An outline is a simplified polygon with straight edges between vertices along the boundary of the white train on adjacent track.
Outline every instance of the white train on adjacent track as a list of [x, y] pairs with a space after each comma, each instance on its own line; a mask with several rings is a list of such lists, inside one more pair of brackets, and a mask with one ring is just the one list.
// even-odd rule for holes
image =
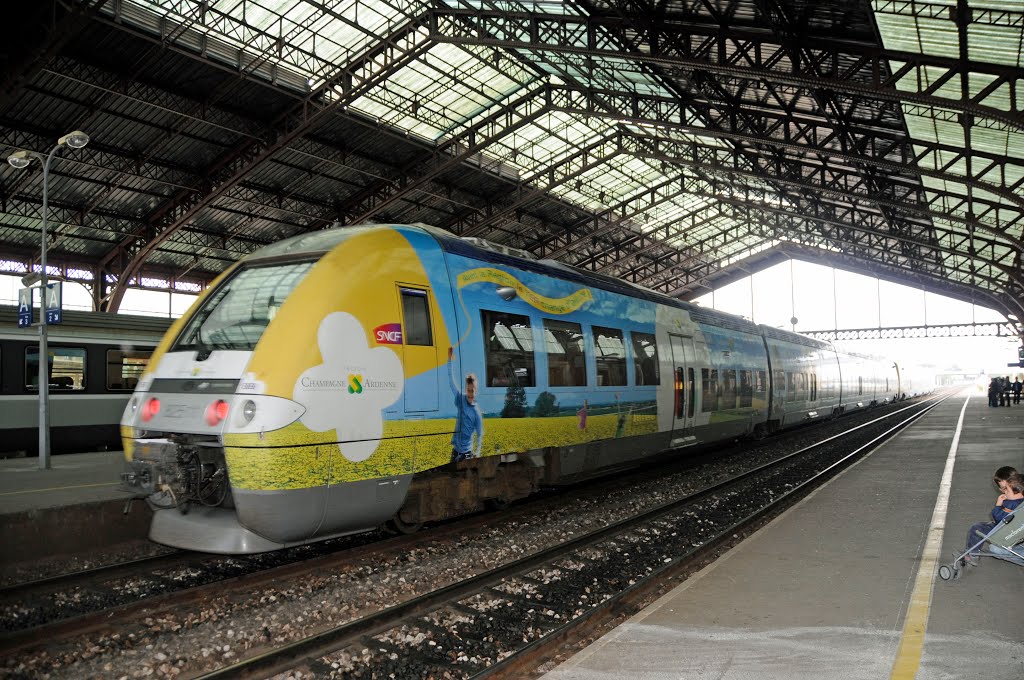
[[[63, 323], [48, 326], [49, 414], [52, 452], [58, 453], [121, 448], [120, 418], [153, 350], [170, 325], [168, 318], [99, 313], [65, 310]], [[12, 306], [0, 307], [0, 456], [33, 455], [38, 452], [39, 395], [39, 327], [18, 328], [17, 309]]]

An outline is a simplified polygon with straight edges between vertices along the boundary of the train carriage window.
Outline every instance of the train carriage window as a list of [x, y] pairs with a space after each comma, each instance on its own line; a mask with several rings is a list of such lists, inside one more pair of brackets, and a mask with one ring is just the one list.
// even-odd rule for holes
[[810, 398], [812, 401], [817, 400], [817, 374], [813, 372], [809, 374], [810, 380]]
[[548, 364], [548, 384], [553, 387], [568, 386], [586, 386], [585, 348], [581, 324], [547, 319], [543, 319], [543, 327]]
[[621, 330], [594, 326], [593, 330], [597, 371], [597, 386], [623, 386], [627, 384], [625, 349], [623, 341], [623, 334]]
[[767, 375], [766, 371], [761, 370], [754, 372], [755, 383], [754, 384], [754, 398], [761, 400], [766, 400], [767, 396]]
[[674, 388], [675, 414], [675, 419], [683, 418], [686, 408], [685, 400], [685, 376], [683, 368], [677, 366]]
[[516, 386], [523, 387], [536, 385], [534, 349], [530, 319], [526, 316], [483, 310], [481, 310], [482, 324], [485, 337], [486, 385], [496, 387]]
[[718, 410], [718, 369], [701, 369], [702, 381], [702, 412], [710, 412]]
[[743, 408], [752, 406], [753, 394], [754, 387], [753, 384], [753, 372], [749, 370], [743, 370], [739, 372], [739, 406]]
[[404, 326], [403, 327], [403, 342], [407, 345], [428, 346], [433, 345], [429, 305], [426, 290], [400, 288]]
[[786, 375], [784, 371], [780, 370], [775, 370], [773, 373], [773, 382], [772, 386], [773, 398], [775, 400], [782, 400], [785, 394], [786, 388]]
[[133, 350], [107, 349], [106, 354], [106, 388], [110, 390], [133, 390], [147, 365], [151, 354], [150, 350]]
[[797, 383], [796, 374], [792, 372], [785, 372], [786, 386], [786, 393], [785, 402], [793, 402], [797, 400]]
[[723, 409], [732, 409], [736, 408], [737, 394], [737, 378], [735, 369], [730, 369], [721, 371], [722, 379], [722, 391], [719, 406]]
[[[83, 347], [49, 347], [48, 352], [47, 371], [49, 378], [49, 389], [57, 391], [80, 391], [85, 389], [86, 351]], [[25, 362], [25, 385], [27, 389], [38, 390], [39, 365], [39, 352], [37, 347], [30, 347], [26, 349]]]
[[696, 388], [695, 381], [695, 373], [693, 368], [687, 368], [688, 376], [688, 397], [687, 415], [689, 418], [693, 418], [695, 414], [695, 392]]
[[635, 384], [639, 386], [644, 385], [660, 385], [660, 370], [655, 335], [637, 332], [632, 332], [631, 336], [634, 361]]
[[857, 394], [859, 395], [863, 395], [863, 377], [859, 377], [857, 378], [858, 382], [858, 387]]

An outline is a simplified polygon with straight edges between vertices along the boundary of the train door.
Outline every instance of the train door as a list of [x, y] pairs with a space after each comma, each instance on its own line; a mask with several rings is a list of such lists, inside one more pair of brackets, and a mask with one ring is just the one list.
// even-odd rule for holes
[[673, 432], [670, 446], [675, 447], [684, 446], [696, 443], [694, 432], [694, 424], [697, 411], [696, 397], [695, 354], [693, 338], [669, 334], [672, 353], [673, 381], [674, 396], [673, 401]]
[[438, 411], [438, 359], [434, 339], [434, 330], [431, 326], [431, 307], [432, 301], [427, 290], [408, 286], [399, 286], [402, 320], [402, 358], [407, 378], [404, 393], [404, 408], [407, 415]]

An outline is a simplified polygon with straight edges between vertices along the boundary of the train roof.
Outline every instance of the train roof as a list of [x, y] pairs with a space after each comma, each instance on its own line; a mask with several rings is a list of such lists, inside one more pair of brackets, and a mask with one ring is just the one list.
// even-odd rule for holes
[[[159, 340], [166, 332], [175, 319], [166, 317], [120, 314], [64, 309], [62, 315], [62, 324], [49, 324], [51, 334], [64, 333], [86, 338], [133, 339], [146, 339]], [[17, 325], [18, 309], [16, 305], [0, 305], [0, 334], [21, 334], [35, 336], [38, 332], [35, 327], [19, 329]]]

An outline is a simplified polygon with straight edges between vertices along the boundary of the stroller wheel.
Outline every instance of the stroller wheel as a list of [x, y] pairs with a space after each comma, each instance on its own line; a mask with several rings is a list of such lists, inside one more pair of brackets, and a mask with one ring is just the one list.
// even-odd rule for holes
[[939, 569], [939, 575], [941, 579], [945, 580], [949, 580], [953, 575], [953, 571], [949, 565], [941, 565]]

